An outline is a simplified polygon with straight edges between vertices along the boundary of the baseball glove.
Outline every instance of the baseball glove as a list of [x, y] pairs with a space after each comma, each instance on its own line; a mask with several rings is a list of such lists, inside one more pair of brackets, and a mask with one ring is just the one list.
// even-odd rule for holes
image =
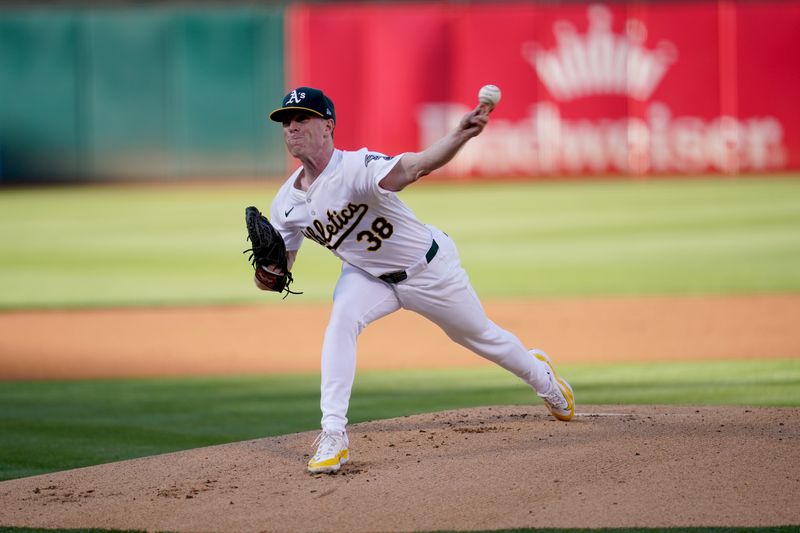
[[290, 291], [289, 286], [293, 281], [293, 277], [288, 270], [285, 244], [280, 234], [263, 214], [254, 205], [245, 209], [245, 221], [249, 239], [253, 247], [242, 252], [251, 254], [248, 258], [251, 262], [255, 270], [255, 277], [261, 284], [269, 290], [277, 292], [286, 292], [284, 298], [290, 294], [302, 294]]

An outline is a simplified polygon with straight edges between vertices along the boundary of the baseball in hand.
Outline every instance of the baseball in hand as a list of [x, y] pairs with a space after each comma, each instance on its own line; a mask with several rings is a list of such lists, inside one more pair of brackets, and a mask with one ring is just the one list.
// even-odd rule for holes
[[501, 95], [500, 89], [494, 85], [485, 85], [480, 88], [478, 95], [479, 102], [482, 104], [487, 105], [490, 111], [500, 101]]

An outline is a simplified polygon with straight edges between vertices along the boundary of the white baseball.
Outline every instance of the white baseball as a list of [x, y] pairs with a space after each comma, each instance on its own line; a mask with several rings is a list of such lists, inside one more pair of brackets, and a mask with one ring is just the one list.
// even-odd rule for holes
[[478, 95], [479, 102], [488, 106], [490, 109], [497, 105], [501, 98], [501, 91], [497, 86], [493, 85], [485, 85], [480, 88]]

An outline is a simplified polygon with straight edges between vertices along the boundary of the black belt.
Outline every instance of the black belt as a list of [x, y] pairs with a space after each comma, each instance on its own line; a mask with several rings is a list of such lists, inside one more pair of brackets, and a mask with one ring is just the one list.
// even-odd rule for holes
[[[407, 272], [404, 270], [388, 273], [378, 276], [379, 279], [391, 284], [396, 284], [405, 280], [408, 278]], [[430, 263], [437, 254], [439, 247], [438, 243], [433, 239], [431, 246], [425, 256], [426, 262]]]

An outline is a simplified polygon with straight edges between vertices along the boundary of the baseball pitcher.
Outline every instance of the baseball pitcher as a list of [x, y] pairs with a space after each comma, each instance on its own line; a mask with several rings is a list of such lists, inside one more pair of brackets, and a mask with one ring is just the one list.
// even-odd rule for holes
[[404, 188], [447, 163], [472, 138], [480, 134], [488, 123], [491, 106], [482, 103], [465, 115], [454, 130], [423, 151], [390, 156], [364, 148], [357, 151], [345, 151], [334, 148], [336, 117], [333, 101], [319, 89], [301, 86], [286, 94], [280, 107], [270, 114], [270, 119], [282, 124], [286, 148], [302, 165], [290, 175], [273, 200], [270, 215], [272, 225], [285, 243], [285, 260], [255, 257], [255, 284], [262, 290], [286, 291], [292, 265], [305, 238], [325, 247], [342, 260], [341, 274], [334, 291], [332, 313], [323, 340], [321, 366], [321, 433], [315, 442], [316, 452], [307, 464], [309, 472], [335, 472], [350, 459], [347, 432], [347, 414], [356, 366], [356, 340], [362, 330], [372, 322], [402, 308], [416, 312], [438, 325], [451, 339], [518, 376], [538, 393], [554, 418], [568, 422], [574, 415], [574, 394], [569, 384], [557, 374], [548, 356], [540, 350], [528, 350], [517, 337], [489, 320], [460, 263], [457, 247], [447, 233], [421, 222], [396, 194]]

